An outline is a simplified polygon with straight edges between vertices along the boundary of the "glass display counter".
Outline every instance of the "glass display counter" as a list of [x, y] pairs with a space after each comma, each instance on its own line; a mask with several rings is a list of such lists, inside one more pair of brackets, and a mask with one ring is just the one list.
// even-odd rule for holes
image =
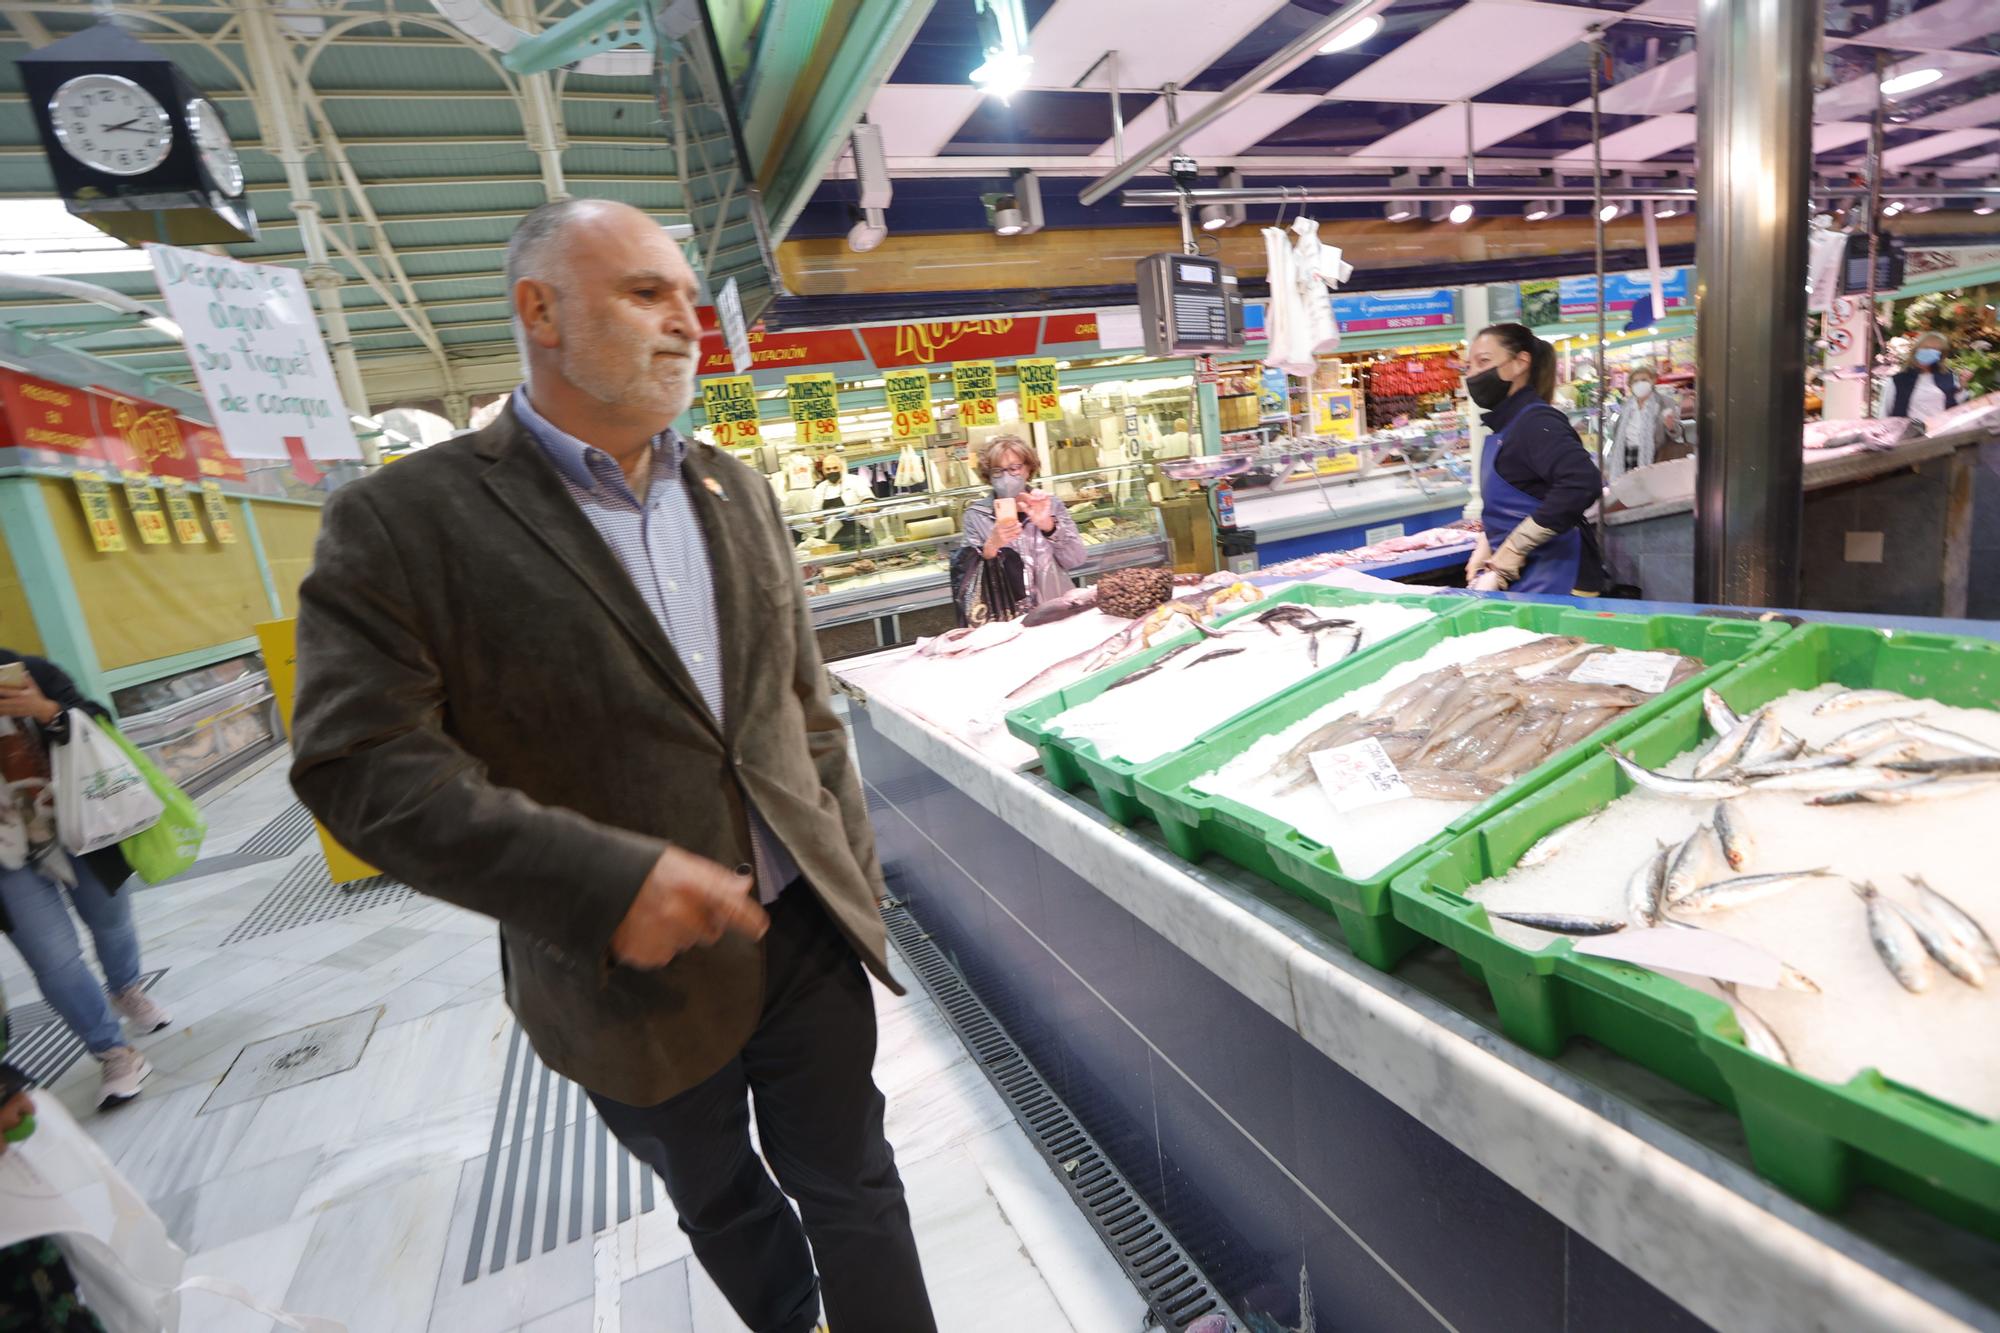
[[257, 654], [247, 655], [114, 692], [120, 730], [157, 765], [168, 778], [191, 794], [198, 794], [281, 744], [282, 733], [272, 687]]

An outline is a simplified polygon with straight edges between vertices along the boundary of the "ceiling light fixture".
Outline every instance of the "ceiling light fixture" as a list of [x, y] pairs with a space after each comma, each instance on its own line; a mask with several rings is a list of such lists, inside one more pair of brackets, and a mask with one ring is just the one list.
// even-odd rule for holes
[[868, 253], [879, 246], [888, 233], [884, 211], [876, 208], [849, 207], [851, 226], [846, 238], [848, 248], [855, 253]]
[[1558, 200], [1539, 200], [1525, 203], [1523, 213], [1525, 219], [1532, 222], [1545, 220], [1562, 215], [1564, 204]]
[[984, 62], [969, 74], [970, 81], [987, 94], [998, 97], [1005, 104], [1026, 85], [1032, 70], [1032, 58], [1028, 53], [1028, 31], [1021, 0], [976, 0]]
[[1905, 206], [1903, 200], [1890, 200], [1883, 207], [1881, 211], [1884, 217], [1892, 217], [1902, 212]]
[[1382, 18], [1378, 15], [1371, 14], [1342, 28], [1319, 48], [1319, 54], [1324, 55], [1337, 53], [1358, 46], [1373, 37], [1382, 28]]
[[[1383, 204], [1385, 219], [1391, 222], [1400, 222], [1412, 220], [1418, 215], [1419, 209], [1415, 201], [1407, 199], [1390, 199]], [[1396, 190], [1415, 189], [1420, 184], [1417, 172], [1405, 170], [1392, 175], [1389, 183], [1391, 188]]]
[[1943, 70], [1933, 67], [1927, 67], [1896, 74], [1882, 81], [1880, 90], [1884, 96], [1894, 97], [1926, 87], [1944, 78]]
[[1475, 208], [1471, 202], [1460, 202], [1452, 206], [1446, 220], [1455, 225], [1461, 225], [1468, 221], [1474, 216]]
[[[1687, 213], [1692, 205], [1686, 199], [1678, 198], [1652, 200], [1649, 205], [1656, 219], [1663, 220]], [[1681, 189], [1686, 187], [1686, 179], [1678, 172], [1667, 172], [1661, 183], [1664, 188]]]
[[1218, 231], [1231, 225], [1231, 220], [1227, 206], [1220, 204], [1205, 204], [1200, 211], [1200, 224], [1203, 230]]
[[[1992, 194], [1978, 196], [1971, 211], [1977, 216], [1990, 216], [2000, 209], [2000, 198]], [[1981, 182], [1982, 187], [1988, 190], [2000, 190], [2000, 176], [1994, 176]]]
[[150, 315], [142, 318], [142, 324], [176, 341], [183, 341], [184, 333], [180, 325], [170, 318], [158, 315]]
[[1003, 237], [1018, 235], [1024, 230], [1024, 219], [1015, 197], [1011, 195], [1002, 195], [996, 200], [992, 212], [992, 225], [996, 234]]
[[[1200, 224], [1203, 229], [1211, 232], [1237, 226], [1247, 221], [1247, 207], [1240, 203], [1212, 203], [1203, 206], [1200, 212]], [[1218, 188], [1225, 190], [1242, 190], [1246, 186], [1240, 170], [1226, 167], [1218, 172]]]

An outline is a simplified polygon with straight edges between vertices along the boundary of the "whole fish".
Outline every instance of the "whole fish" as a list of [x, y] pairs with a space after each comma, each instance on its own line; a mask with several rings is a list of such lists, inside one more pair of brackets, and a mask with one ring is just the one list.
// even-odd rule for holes
[[1462, 669], [1467, 675], [1486, 674], [1504, 671], [1513, 672], [1521, 668], [1563, 657], [1584, 645], [1585, 641], [1573, 636], [1545, 636], [1533, 641], [1486, 655], [1462, 664]]
[[1704, 799], [1727, 800], [1744, 794], [1749, 788], [1731, 781], [1715, 780], [1684, 779], [1646, 769], [1607, 744], [1605, 748], [1623, 772], [1637, 785], [1661, 794], [1688, 799]]
[[1662, 919], [1669, 858], [1679, 854], [1666, 845], [1662, 845], [1632, 873], [1626, 888], [1626, 914], [1633, 924], [1648, 927], [1658, 925]]
[[1823, 867], [1804, 871], [1780, 872], [1743, 876], [1712, 882], [1688, 894], [1670, 905], [1677, 912], [1698, 914], [1710, 911], [1734, 909], [1787, 891], [1813, 879], [1834, 877], [1830, 868]]
[[1805, 748], [1805, 740], [1774, 724], [1773, 734], [1761, 740], [1755, 736], [1746, 744], [1742, 761], [1747, 766], [1754, 766], [1791, 761], [1801, 756]]
[[1043, 601], [1021, 618], [1021, 624], [1025, 627], [1033, 627], [1067, 618], [1095, 607], [1099, 590], [1094, 586], [1075, 589], [1058, 597]]
[[1856, 765], [1882, 767], [1919, 758], [1928, 747], [1921, 742], [1898, 737], [1869, 750], [1854, 760]]
[[1790, 1067], [1793, 1063], [1788, 1051], [1774, 1030], [1743, 1001], [1734, 982], [1720, 981], [1716, 984], [1728, 995], [1748, 1050], [1765, 1058]]
[[1909, 875], [1905, 878], [1918, 890], [1922, 908], [1975, 957], [2000, 968], [2000, 946], [1976, 920], [1918, 875]]
[[1847, 792], [1906, 781], [1908, 777], [1885, 769], [1850, 765], [1840, 765], [1817, 768], [1789, 770], [1766, 777], [1753, 778], [1743, 775], [1752, 787], [1760, 791]]
[[1949, 779], [1925, 776], [1877, 787], [1870, 787], [1814, 797], [1807, 804], [1818, 806], [1833, 806], [1857, 803], [1893, 805], [1954, 798], [1995, 789], [1993, 781], [1976, 778]]
[[1245, 647], [1230, 647], [1214, 648], [1198, 657], [1190, 659], [1183, 668], [1184, 671], [1204, 662], [1231, 656], [1245, 652]]
[[1301, 603], [1283, 603], [1268, 608], [1250, 617], [1248, 623], [1262, 625], [1274, 635], [1279, 634], [1278, 623], [1300, 624], [1317, 618], [1317, 609]]
[[1903, 736], [1945, 749], [1955, 750], [1966, 755], [1992, 758], [2000, 756], [2000, 749], [1961, 734], [1918, 721], [1912, 718], [1900, 718], [1893, 721], [1894, 730]]
[[1405, 769], [1400, 774], [1416, 798], [1451, 801], [1479, 801], [1496, 794], [1505, 785], [1498, 780], [1465, 773], [1442, 772], [1428, 769]]
[[1150, 676], [1159, 671], [1171, 661], [1195, 645], [1183, 644], [1168, 650], [1152, 663], [1123, 677], [1105, 689], [1106, 693]]
[[1737, 815], [1731, 813], [1727, 802], [1718, 802], [1711, 817], [1710, 823], [1716, 834], [1726, 861], [1733, 869], [1740, 870], [1745, 866], [1754, 848], [1753, 840]]
[[1533, 680], [1555, 675], [1566, 675], [1587, 657], [1612, 650], [1608, 644], [1585, 643], [1557, 657], [1516, 669], [1515, 673], [1521, 680]]
[[1615, 719], [1619, 714], [1619, 710], [1607, 709], [1580, 709], [1563, 718], [1553, 749], [1565, 748], [1592, 735]]
[[1735, 730], [1742, 720], [1712, 687], [1704, 689], [1702, 697], [1704, 715], [1711, 729], [1719, 736], [1726, 735]]
[[1599, 811], [1571, 821], [1544, 836], [1526, 850], [1516, 864], [1524, 868], [1543, 864], [1554, 859], [1586, 829], [1596, 821]]
[[[1307, 627], [1308, 653], [1309, 664], [1316, 669], [1320, 666], [1321, 650], [1320, 630], [1312, 627]], [[1359, 650], [1361, 639], [1361, 631], [1351, 628], [1342, 638], [1346, 646], [1334, 660], [1339, 661]], [[1338, 622], [1344, 624], [1349, 622]]]
[[1623, 919], [1619, 919], [1555, 913], [1516, 912], [1489, 912], [1490, 916], [1516, 924], [1554, 933], [1582, 936], [1593, 936], [1613, 933], [1625, 929], [1628, 923]]
[[1744, 752], [1752, 735], [1764, 726], [1768, 710], [1760, 709], [1738, 721], [1736, 725], [1719, 737], [1713, 746], [1698, 760], [1693, 772], [1696, 778], [1707, 778], [1735, 764]]
[[1477, 728], [1488, 725], [1516, 707], [1518, 702], [1511, 697], [1501, 696], [1485, 699], [1435, 727], [1430, 740], [1417, 756], [1419, 762], [1426, 756], [1461, 738], [1468, 736]]
[[1780, 969], [1779, 985], [1784, 988], [1817, 995], [1823, 993], [1822, 988], [1808, 976], [1789, 964], [1780, 961]]
[[1845, 756], [1821, 754], [1803, 756], [1782, 760], [1773, 760], [1743, 765], [1735, 769], [1733, 775], [1742, 780], [1753, 782], [1761, 778], [1771, 778], [1797, 773], [1847, 766], [1857, 762]]
[[1716, 828], [1706, 823], [1700, 825], [1673, 850], [1665, 871], [1663, 884], [1665, 902], [1670, 905], [1678, 903], [1712, 880], [1718, 867], [1727, 862]]
[[1945, 925], [1926, 911], [1901, 909], [1929, 955], [1965, 984], [1982, 989], [1985, 984], [1984, 970], [1976, 953], [1965, 947]]
[[1853, 689], [1841, 691], [1826, 698], [1811, 711], [1814, 716], [1822, 716], [1865, 707], [1909, 702], [1909, 697], [1894, 691], [1879, 689]]
[[1891, 761], [1880, 766], [1899, 772], [1947, 776], [2000, 773], [2000, 756], [1979, 756], [1975, 755], [1941, 759], [1908, 759]]
[[1604, 708], [1630, 709], [1648, 701], [1652, 697], [1626, 686], [1558, 681], [1534, 682], [1515, 682], [1499, 681], [1488, 687], [1488, 693], [1506, 693], [1530, 705], [1555, 709]]
[[1818, 747], [1822, 752], [1845, 755], [1852, 757], [1862, 755], [1898, 735], [1897, 718], [1885, 718], [1863, 724], [1839, 735]]
[[1866, 905], [1868, 927], [1871, 940], [1879, 956], [1899, 983], [1910, 993], [1922, 993], [1930, 988], [1933, 978], [1933, 970], [1929, 956], [1918, 934], [1901, 908], [1881, 895], [1872, 883], [1865, 882], [1853, 886]]

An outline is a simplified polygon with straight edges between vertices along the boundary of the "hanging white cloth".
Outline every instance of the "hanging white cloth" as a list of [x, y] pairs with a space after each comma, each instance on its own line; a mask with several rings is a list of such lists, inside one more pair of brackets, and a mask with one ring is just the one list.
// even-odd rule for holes
[[1263, 233], [1267, 250], [1267, 264], [1270, 298], [1267, 313], [1267, 347], [1265, 363], [1294, 376], [1308, 377], [1314, 369], [1311, 331], [1306, 325], [1308, 316], [1300, 300], [1297, 269], [1292, 242], [1285, 232], [1277, 228], [1264, 228]]
[[1296, 239], [1293, 245], [1293, 276], [1303, 321], [1305, 351], [1312, 356], [1331, 354], [1341, 345], [1338, 326], [1331, 307], [1330, 286], [1339, 280], [1342, 263], [1338, 249], [1329, 250], [1319, 241], [1317, 221], [1302, 216], [1292, 224]]

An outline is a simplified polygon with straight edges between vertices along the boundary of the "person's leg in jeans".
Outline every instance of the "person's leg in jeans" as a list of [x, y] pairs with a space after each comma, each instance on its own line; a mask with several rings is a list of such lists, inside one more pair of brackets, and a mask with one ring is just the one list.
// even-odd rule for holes
[[100, 983], [84, 960], [63, 889], [27, 866], [19, 870], [0, 871], [0, 901], [12, 923], [11, 939], [34, 974], [42, 994], [95, 1055], [124, 1046], [124, 1033]]
[[109, 892], [80, 858], [72, 861], [78, 884], [69, 893], [77, 911], [91, 931], [99, 964], [103, 968], [110, 991], [117, 994], [138, 983], [141, 967], [140, 943], [134, 923], [130, 898], [127, 894]]
[[[809, 1333], [819, 1317], [819, 1300], [812, 1256], [798, 1218], [769, 1175], [750, 1143], [748, 1091], [740, 1060], [691, 1090], [654, 1107], [633, 1107], [591, 1094], [606, 1127], [625, 1147], [660, 1176], [696, 1257], [740, 1319], [755, 1333]], [[645, 1312], [633, 1315], [643, 1324]]]

